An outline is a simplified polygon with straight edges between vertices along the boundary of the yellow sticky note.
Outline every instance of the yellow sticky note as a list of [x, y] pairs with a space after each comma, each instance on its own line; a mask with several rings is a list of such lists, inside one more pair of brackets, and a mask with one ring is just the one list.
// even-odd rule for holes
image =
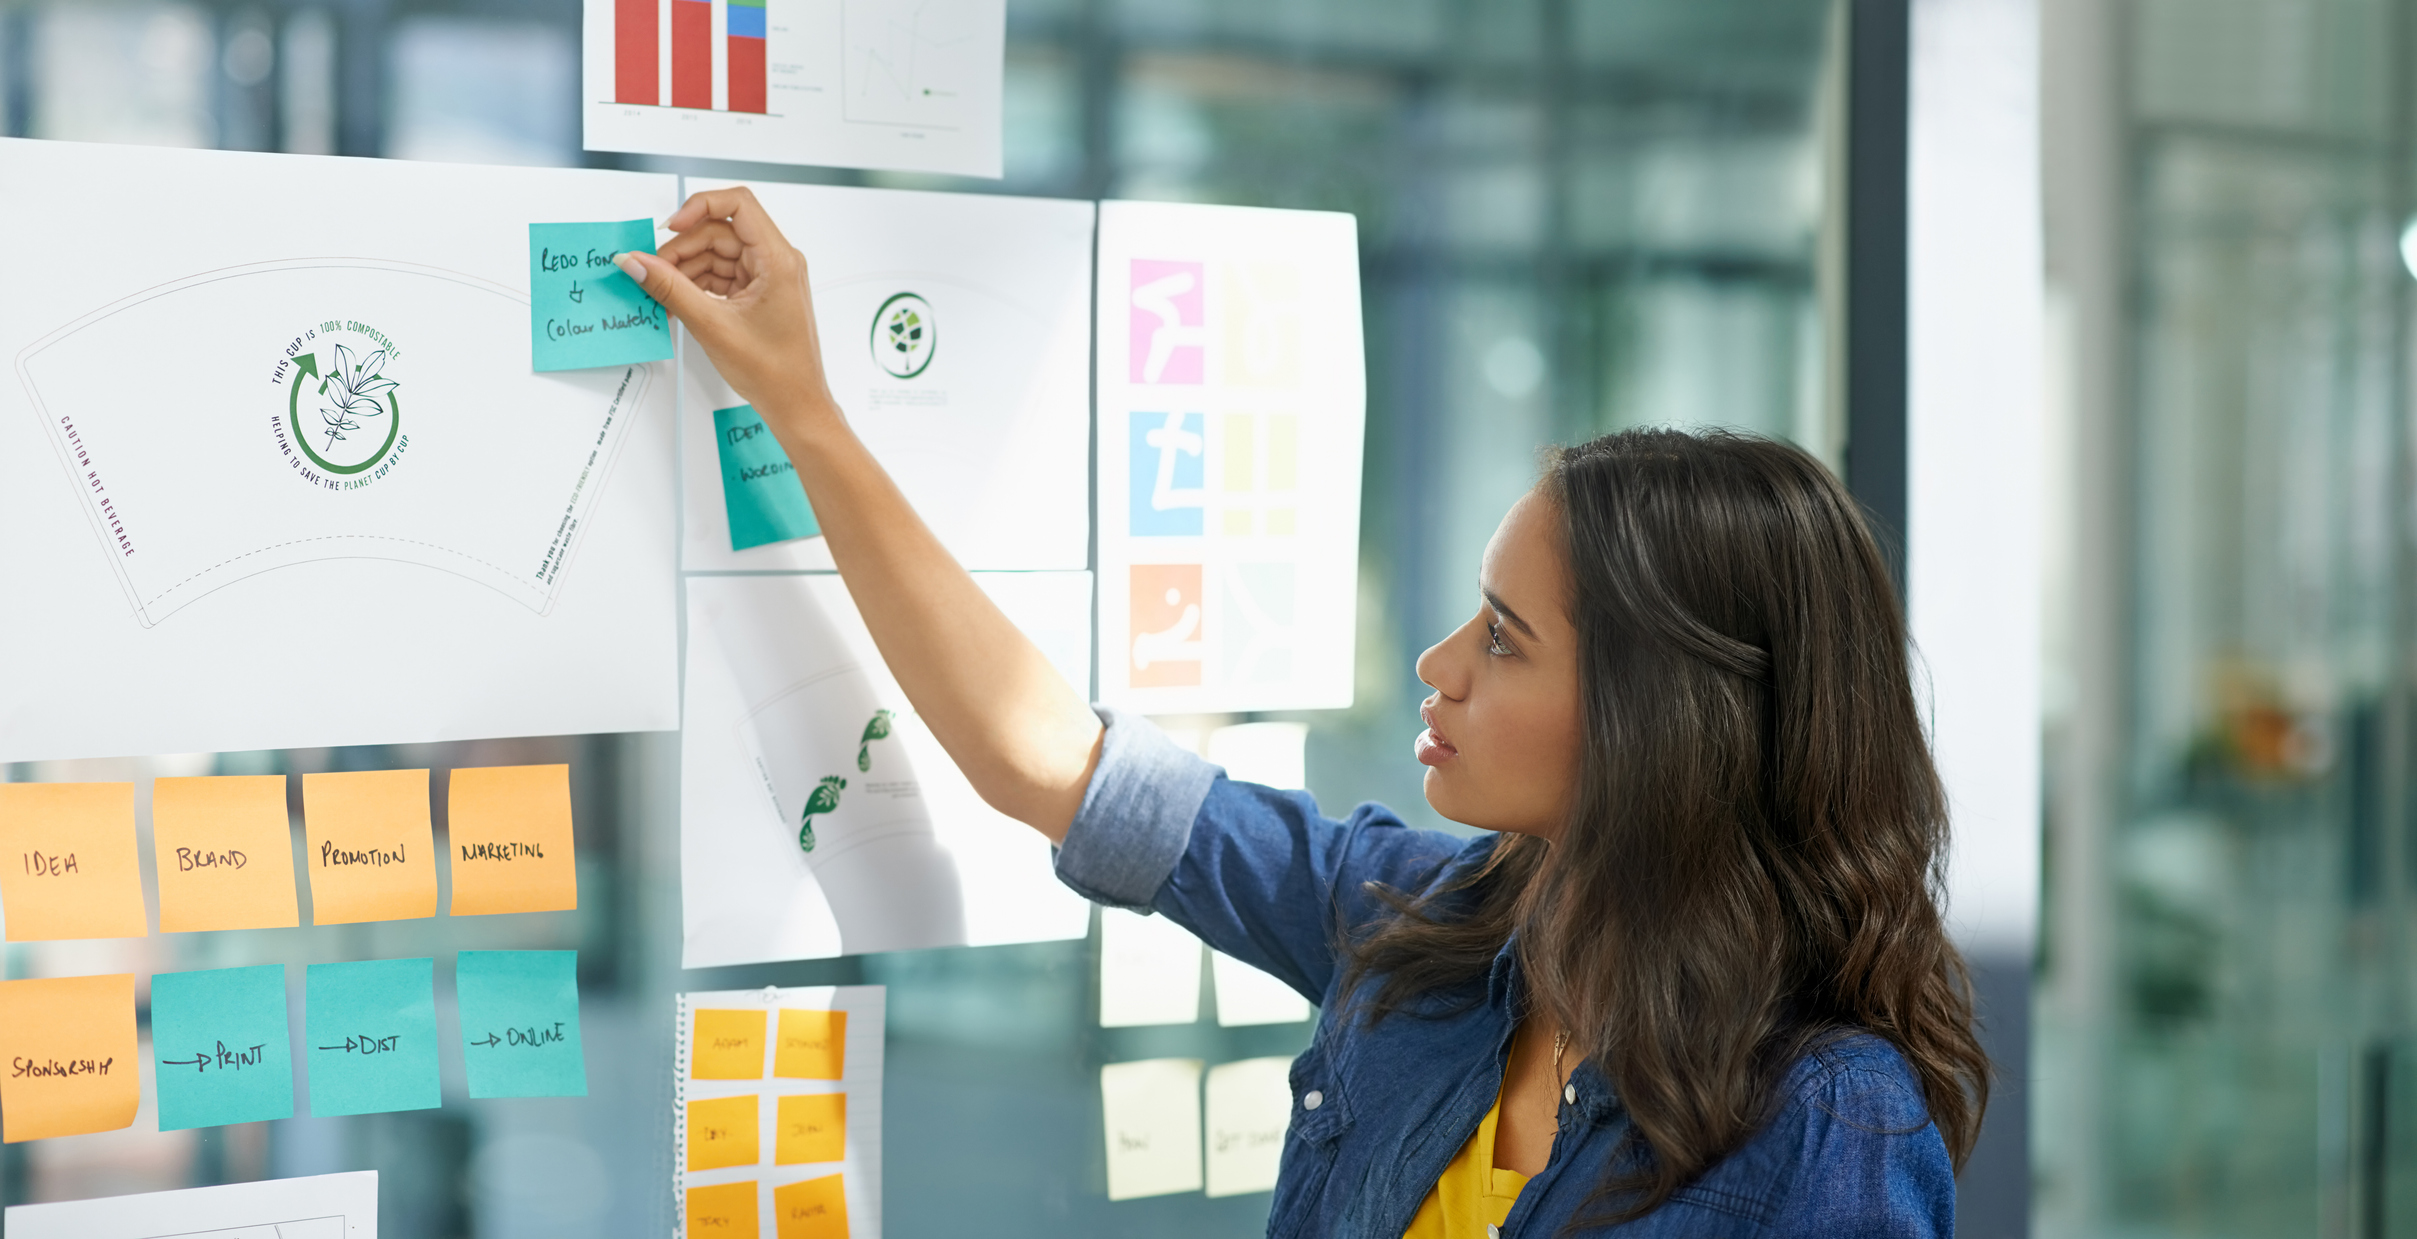
[[691, 1172], [754, 1164], [760, 1161], [758, 1098], [754, 1094], [734, 1097], [687, 1102], [686, 1169]]
[[764, 1011], [701, 1009], [694, 1012], [691, 1040], [691, 1079], [706, 1080], [763, 1078], [767, 1017]]
[[698, 1239], [756, 1239], [759, 1234], [758, 1208], [758, 1185], [753, 1181], [733, 1183], [687, 1189], [685, 1205], [687, 1234]]
[[789, 1184], [775, 1189], [776, 1239], [848, 1239], [848, 1227], [842, 1175], [832, 1175]]
[[132, 783], [6, 783], [0, 785], [0, 912], [5, 914], [7, 941], [23, 941], [146, 936], [149, 932], [139, 876]]
[[133, 1123], [140, 1097], [133, 975], [0, 981], [0, 1122], [0, 1141], [14, 1142], [127, 1128]]
[[846, 1097], [844, 1093], [782, 1096], [777, 1102], [775, 1165], [788, 1165], [838, 1162], [845, 1158]]
[[840, 1080], [843, 1074], [847, 1012], [840, 1010], [784, 1009], [780, 1013], [774, 1075], [781, 1078], [825, 1080]]
[[456, 768], [450, 775], [448, 803], [449, 842], [448, 857], [452, 875], [451, 915], [460, 916], [576, 909], [578, 902], [568, 765]]
[[304, 774], [303, 779], [308, 867], [314, 906], [314, 925], [323, 925], [434, 917], [437, 897], [428, 796], [428, 770], [409, 770]]
[[267, 775], [176, 778], [158, 778], [153, 785], [154, 852], [160, 899], [160, 927], [163, 933], [298, 926], [299, 922], [284, 776]]

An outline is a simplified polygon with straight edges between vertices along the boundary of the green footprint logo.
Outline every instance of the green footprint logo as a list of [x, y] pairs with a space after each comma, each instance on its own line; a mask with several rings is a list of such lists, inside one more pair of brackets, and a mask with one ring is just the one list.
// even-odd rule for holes
[[891, 737], [893, 713], [886, 709], [877, 709], [867, 724], [860, 738], [860, 746], [856, 764], [860, 772], [870, 772], [870, 746], [873, 741]]
[[804, 852], [811, 853], [817, 845], [812, 824], [814, 816], [835, 811], [839, 804], [841, 790], [846, 787], [846, 780], [838, 775], [822, 777], [819, 784], [810, 794], [803, 813], [799, 842]]

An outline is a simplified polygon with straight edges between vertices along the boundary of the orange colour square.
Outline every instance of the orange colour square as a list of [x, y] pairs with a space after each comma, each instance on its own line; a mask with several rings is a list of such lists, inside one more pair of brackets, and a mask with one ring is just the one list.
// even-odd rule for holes
[[552, 765], [455, 769], [450, 773], [448, 800], [449, 860], [452, 877], [451, 916], [576, 910], [578, 899], [568, 765]]
[[691, 1172], [754, 1164], [760, 1161], [758, 1096], [752, 1095], [687, 1102], [686, 1169]]
[[845, 1159], [846, 1094], [841, 1093], [781, 1096], [777, 1102], [775, 1165], [790, 1165], [836, 1162]]
[[696, 1239], [756, 1239], [759, 1234], [758, 1205], [758, 1186], [753, 1180], [687, 1189], [685, 1203], [686, 1233]]
[[304, 774], [303, 779], [308, 868], [313, 899], [313, 924], [323, 925], [434, 917], [437, 900], [427, 769]]
[[132, 783], [0, 783], [0, 905], [8, 941], [141, 937], [149, 933], [140, 880]]
[[127, 1128], [133, 1123], [140, 1097], [133, 974], [0, 981], [0, 1089], [0, 1140], [8, 1143]]
[[1198, 686], [1203, 682], [1205, 612], [1201, 564], [1135, 564], [1129, 570], [1129, 684], [1134, 687]]
[[773, 1074], [782, 1079], [840, 1080], [844, 1071], [847, 1013], [843, 1010], [784, 1009], [780, 1013]]
[[773, 1192], [776, 1221], [776, 1239], [847, 1239], [849, 1232], [842, 1176], [835, 1174], [780, 1186]]
[[157, 778], [153, 786], [154, 855], [160, 898], [160, 928], [164, 933], [298, 926], [299, 919], [287, 802], [287, 781], [282, 775]]

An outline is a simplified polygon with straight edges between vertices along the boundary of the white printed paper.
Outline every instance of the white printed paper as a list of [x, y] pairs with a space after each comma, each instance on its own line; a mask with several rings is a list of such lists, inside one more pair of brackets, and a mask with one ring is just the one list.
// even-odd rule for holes
[[[986, 805], [949, 760], [888, 672], [841, 579], [830, 574], [688, 578], [687, 720], [682, 735], [681, 838], [685, 968], [895, 950], [1078, 938], [1087, 930], [1088, 904], [1057, 881], [1046, 839]], [[1089, 576], [1083, 573], [982, 574], [974, 579], [1063, 672], [1076, 676], [1089, 652]]]
[[1005, 0], [586, 0], [584, 49], [585, 149], [797, 164], [933, 172], [996, 178], [1002, 174], [1002, 98]]
[[677, 199], [673, 177], [587, 171], [492, 168], [0, 141], [0, 224], [19, 237], [41, 234], [68, 193], [95, 244], [29, 246], [15, 259], [17, 285], [47, 291], [0, 303], [0, 349], [13, 371], [0, 385], [0, 565], [23, 604], [0, 609], [0, 761], [650, 730], [677, 726], [670, 416], [674, 385], [668, 363], [544, 374], [530, 371], [528, 223], [659, 214]]
[[1212, 969], [1218, 1025], [1228, 1027], [1303, 1022], [1311, 1016], [1310, 1001], [1269, 973], [1219, 952], [1212, 952]]
[[[833, 394], [853, 428], [959, 563], [973, 570], [1085, 570], [1089, 562], [1089, 281], [1094, 209], [1088, 202], [757, 183], [750, 188], [808, 262], [825, 365]], [[685, 569], [831, 569], [834, 564], [821, 537], [732, 551], [711, 413], [741, 403], [691, 341], [684, 360]], [[729, 183], [688, 180], [690, 193]]]
[[1216, 1197], [1273, 1190], [1291, 1111], [1290, 1058], [1266, 1057], [1222, 1064], [1208, 1070], [1206, 1082], [1206, 1195]]
[[1110, 1201], [1201, 1190], [1202, 1184], [1200, 1091], [1203, 1062], [1195, 1059], [1159, 1059], [1104, 1065], [1101, 1070], [1108, 1194]]
[[1101, 908], [1101, 1027], [1121, 1027], [1192, 1023], [1197, 1022], [1203, 946], [1199, 939], [1165, 916], [1147, 916], [1115, 908]]
[[[758, 1183], [758, 1212], [763, 1237], [775, 1235], [775, 1191], [792, 1183], [841, 1173], [849, 1239], [880, 1239], [882, 1232], [882, 1181], [883, 1085], [886, 1067], [886, 989], [881, 986], [821, 986], [690, 992], [677, 995], [674, 1075], [673, 1192], [676, 1233], [686, 1234], [684, 1210], [679, 1207], [687, 1189], [753, 1180]], [[691, 1079], [691, 1014], [698, 1009], [760, 1010], [766, 1012], [765, 1065], [761, 1079]], [[758, 1096], [757, 1164], [687, 1171], [687, 1106], [693, 1101], [750, 1095]], [[775, 1070], [780, 1013], [783, 1009], [845, 1011], [847, 1019], [841, 1077], [838, 1081], [783, 1078]], [[827, 1093], [846, 1094], [843, 1162], [777, 1165], [779, 1097]]]
[[1097, 276], [1097, 357], [1100, 697], [1146, 714], [1336, 708], [1352, 703], [1360, 473], [1365, 396], [1355, 226], [1349, 215], [1166, 203], [1107, 202], [1101, 205]]
[[5, 1212], [7, 1239], [377, 1239], [377, 1171], [358, 1171], [307, 1177], [249, 1182], [80, 1201], [11, 1206]]

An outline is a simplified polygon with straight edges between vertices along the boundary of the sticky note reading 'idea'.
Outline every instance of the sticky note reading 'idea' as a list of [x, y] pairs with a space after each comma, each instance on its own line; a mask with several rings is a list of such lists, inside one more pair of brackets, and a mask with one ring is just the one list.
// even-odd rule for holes
[[734, 551], [772, 543], [819, 536], [819, 524], [784, 448], [752, 407], [743, 405], [714, 411], [715, 430], [721, 464], [724, 495]]
[[129, 783], [0, 783], [0, 907], [8, 942], [144, 936], [149, 932], [138, 870], [133, 788]]
[[612, 256], [627, 251], [654, 252], [652, 219], [591, 223], [534, 223], [530, 225], [532, 368], [541, 372], [670, 360], [673, 352], [666, 311], [613, 263]]
[[158, 1119], [162, 1131], [289, 1118], [293, 1116], [293, 1081], [284, 966], [274, 964], [161, 974], [153, 976], [151, 994], [153, 1055], [157, 1067]]

